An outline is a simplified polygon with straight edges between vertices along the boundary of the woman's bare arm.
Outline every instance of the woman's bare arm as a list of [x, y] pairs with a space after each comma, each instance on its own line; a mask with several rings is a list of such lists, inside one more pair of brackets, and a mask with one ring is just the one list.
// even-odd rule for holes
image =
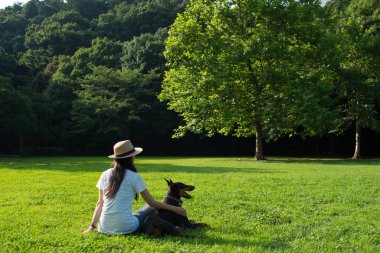
[[149, 206], [159, 209], [163, 209], [175, 212], [176, 213], [179, 215], [186, 216], [186, 211], [184, 208], [180, 207], [178, 207], [166, 204], [167, 203], [160, 202], [154, 199], [150, 193], [146, 188], [144, 191], [140, 192], [141, 195], [143, 199], [147, 202]]
[[94, 230], [96, 227], [99, 221], [103, 206], [103, 190], [99, 190], [99, 193], [97, 205], [94, 211], [92, 220], [88, 229], [83, 232], [84, 235]]

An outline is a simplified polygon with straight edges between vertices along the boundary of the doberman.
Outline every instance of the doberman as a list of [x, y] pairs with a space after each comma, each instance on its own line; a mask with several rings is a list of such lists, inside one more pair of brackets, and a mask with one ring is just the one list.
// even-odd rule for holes
[[[192, 237], [205, 238], [203, 237], [193, 236], [186, 234], [183, 230], [183, 228], [194, 228], [198, 227], [209, 226], [204, 223], [196, 223], [189, 220], [187, 216], [182, 216], [170, 211], [165, 210], [161, 209], [156, 209], [149, 214], [146, 218], [143, 224], [143, 230], [146, 234], [154, 236], [174, 235], [184, 237]], [[164, 203], [175, 206], [181, 206], [182, 202], [181, 197], [188, 199], [192, 198], [186, 191], [193, 191], [196, 187], [179, 182], [174, 183], [172, 180], [165, 179], [168, 185], [168, 191], [166, 196], [164, 200]]]

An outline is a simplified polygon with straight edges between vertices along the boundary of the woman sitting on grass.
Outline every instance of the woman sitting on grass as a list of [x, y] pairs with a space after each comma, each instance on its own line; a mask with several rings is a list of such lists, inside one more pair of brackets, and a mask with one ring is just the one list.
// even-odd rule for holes
[[[127, 234], [141, 231], [144, 219], [155, 208], [160, 209], [164, 209], [175, 212], [180, 215], [186, 216], [186, 211], [181, 207], [172, 206], [155, 200], [151, 195], [147, 189], [144, 181], [137, 171], [134, 165], [135, 156], [142, 152], [142, 148], [134, 147], [130, 140], [118, 142], [114, 146], [114, 154], [108, 157], [114, 159], [111, 168], [103, 172], [96, 186], [99, 190], [98, 202], [94, 212], [92, 220], [88, 229], [83, 232], [84, 235], [94, 230], [99, 222], [98, 231], [109, 235], [116, 234]], [[138, 199], [138, 194], [141, 194], [142, 198], [149, 204], [132, 213], [132, 205], [133, 199]]]

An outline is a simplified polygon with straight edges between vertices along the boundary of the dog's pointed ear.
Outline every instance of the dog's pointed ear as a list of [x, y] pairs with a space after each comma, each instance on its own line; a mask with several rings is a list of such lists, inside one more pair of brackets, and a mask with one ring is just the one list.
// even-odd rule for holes
[[172, 186], [174, 184], [172, 180], [170, 178], [169, 180], [165, 178], [166, 183], [167, 181], [168, 186]]

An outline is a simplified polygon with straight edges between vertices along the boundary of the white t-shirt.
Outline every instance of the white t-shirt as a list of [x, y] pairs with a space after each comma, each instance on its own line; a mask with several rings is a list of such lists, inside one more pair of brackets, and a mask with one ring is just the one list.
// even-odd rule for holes
[[[120, 187], [114, 197], [115, 198], [109, 198], [103, 194], [104, 204], [103, 202], [103, 207], [99, 222], [98, 231], [107, 234], [127, 234], [133, 232], [138, 228], [139, 222], [137, 218], [132, 213], [132, 203], [136, 193], [138, 194], [146, 189], [146, 184], [139, 174], [129, 170], [127, 170], [122, 181]], [[96, 186], [101, 190], [105, 190], [106, 189], [112, 174], [112, 168], [103, 172]]]

